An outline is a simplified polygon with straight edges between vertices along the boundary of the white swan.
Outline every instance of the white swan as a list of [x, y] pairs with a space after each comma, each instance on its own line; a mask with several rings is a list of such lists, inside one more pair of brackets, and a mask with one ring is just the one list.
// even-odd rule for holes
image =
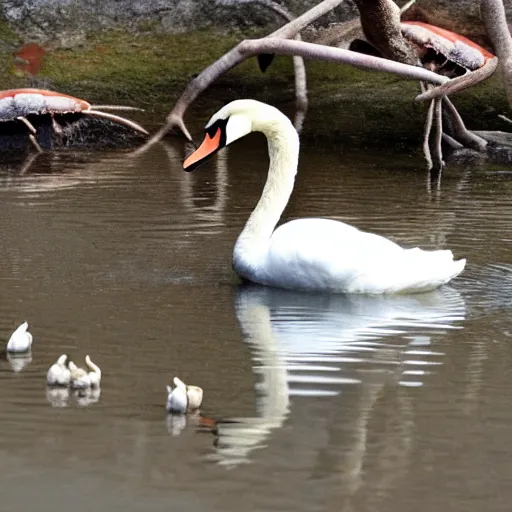
[[88, 372], [84, 369], [77, 366], [73, 361], [69, 361], [68, 365], [70, 372], [70, 384], [71, 388], [79, 390], [85, 390], [91, 387], [91, 380]]
[[47, 384], [50, 386], [69, 386], [71, 377], [71, 372], [67, 364], [68, 357], [65, 353], [58, 358], [57, 362], [52, 365], [49, 369], [47, 373]]
[[7, 352], [16, 353], [20, 353], [30, 351], [33, 339], [32, 335], [28, 331], [28, 322], [25, 321], [13, 332], [8, 341], [7, 346]]
[[187, 385], [176, 376], [173, 381], [175, 386], [174, 390], [169, 384], [167, 388], [168, 395], [166, 409], [168, 413], [182, 414], [196, 410], [201, 406], [203, 395], [203, 391], [200, 387], [196, 386]]
[[206, 136], [200, 147], [184, 161], [184, 169], [191, 172], [218, 150], [253, 131], [260, 131], [267, 137], [270, 161], [268, 175], [262, 196], [236, 242], [233, 257], [233, 268], [241, 277], [260, 284], [289, 289], [373, 294], [422, 292], [436, 288], [458, 275], [465, 267], [465, 259], [454, 261], [450, 250], [425, 251], [418, 248], [406, 249], [381, 236], [363, 231], [339, 221], [317, 218], [307, 218], [291, 221], [274, 230], [291, 195], [298, 165], [299, 145], [298, 135], [289, 119], [274, 107], [252, 100], [237, 100], [226, 105], [213, 116], [206, 126]]
[[91, 361], [91, 360], [88, 354], [85, 358], [86, 365], [90, 371], [80, 368], [71, 360], [68, 365], [71, 373], [70, 382], [72, 388], [77, 389], [99, 388], [101, 381], [102, 373], [99, 367]]
[[91, 360], [89, 355], [86, 355], [85, 360], [86, 364], [90, 371], [88, 373], [89, 378], [91, 387], [96, 388], [100, 386], [102, 375], [101, 369], [95, 364]]

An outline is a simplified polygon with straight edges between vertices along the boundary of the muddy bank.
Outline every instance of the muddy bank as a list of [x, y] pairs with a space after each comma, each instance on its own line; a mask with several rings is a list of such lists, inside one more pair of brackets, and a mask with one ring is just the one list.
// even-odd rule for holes
[[[264, 30], [232, 31], [228, 35], [210, 29], [172, 35], [130, 34], [112, 31], [91, 35], [74, 49], [48, 49], [43, 67], [37, 78], [39, 85], [84, 98], [95, 103], [113, 103], [139, 106], [147, 110], [138, 120], [154, 129], [160, 124], [191, 78], [245, 37], [256, 37], [266, 34]], [[422, 133], [425, 107], [412, 101], [419, 89], [418, 83], [403, 80], [391, 75], [366, 72], [345, 65], [308, 61], [307, 65], [310, 106], [303, 133], [304, 137], [338, 145], [355, 143], [370, 144], [417, 144]], [[199, 97], [187, 114], [189, 128], [198, 130], [215, 109], [225, 102], [242, 97], [251, 97], [278, 105], [292, 116], [294, 109], [294, 91], [293, 70], [290, 57], [278, 57], [264, 75], [260, 71], [254, 58], [230, 71]], [[452, 97], [470, 128], [510, 130], [496, 115], [506, 113], [508, 108], [499, 78], [495, 78]], [[11, 66], [1, 80], [1, 89], [28, 86], [28, 78]]]

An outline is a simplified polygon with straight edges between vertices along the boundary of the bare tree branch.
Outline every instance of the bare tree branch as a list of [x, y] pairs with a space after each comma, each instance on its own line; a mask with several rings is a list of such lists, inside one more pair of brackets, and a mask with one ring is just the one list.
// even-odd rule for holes
[[493, 44], [496, 54], [499, 58], [504, 77], [505, 87], [509, 103], [512, 107], [512, 40], [506, 19], [504, 6], [502, 0], [481, 0], [480, 6], [481, 14], [487, 33]]
[[166, 119], [166, 123], [148, 142], [145, 146], [158, 142], [170, 129], [179, 128], [188, 139], [192, 140], [183, 120], [183, 116], [189, 106], [199, 94], [224, 73], [241, 62], [260, 53], [273, 53], [281, 55], [300, 55], [307, 58], [315, 58], [321, 60], [346, 63], [362, 69], [392, 73], [406, 79], [421, 80], [441, 85], [450, 79], [419, 67], [405, 64], [373, 56], [365, 55], [338, 48], [327, 47], [301, 41], [294, 41], [272, 38], [243, 41], [207, 68], [191, 81]]
[[402, 14], [412, 7], [416, 2], [416, 0], [410, 0], [400, 8], [400, 14]]
[[484, 80], [493, 74], [498, 64], [498, 58], [494, 58], [492, 59], [488, 59], [482, 67], [466, 74], [452, 79], [448, 82], [438, 87], [428, 89], [427, 91], [419, 95], [415, 99], [415, 101], [426, 101], [455, 93], [470, 87]]
[[324, 45], [328, 46], [335, 45], [344, 40], [351, 40], [363, 37], [360, 19], [359, 17], [353, 19], [325, 29], [320, 36], [313, 41], [316, 44]]
[[383, 56], [390, 59], [412, 65], [418, 64], [419, 60], [416, 53], [404, 37], [401, 31], [400, 24], [400, 8], [391, 0], [354, 0], [360, 12], [363, 32], [368, 42], [378, 49]]
[[479, 151], [484, 151], [487, 145], [487, 141], [467, 129], [460, 115], [451, 101], [446, 96], [442, 98], [447, 109], [447, 113], [450, 117], [453, 132], [452, 134], [454, 138], [465, 146]]
[[[429, 170], [433, 167], [433, 163], [430, 148], [430, 136], [432, 127], [434, 112], [434, 103], [435, 102], [431, 101], [428, 108], [427, 113], [424, 129], [423, 146], [423, 150], [425, 158], [427, 162], [427, 166]], [[423, 89], [424, 85], [421, 84]]]
[[[307, 87], [307, 79], [306, 70], [303, 57], [297, 56], [293, 56], [292, 59], [294, 67], [295, 86], [296, 98], [296, 106], [299, 111], [306, 111], [308, 106]], [[286, 22], [290, 23], [296, 18], [287, 9], [272, 0], [217, 0], [218, 4], [231, 6], [240, 3], [253, 3], [261, 5], [273, 11], [283, 18]], [[299, 33], [294, 36], [294, 40], [301, 41], [302, 39]], [[302, 126], [302, 122], [300, 122], [298, 126]]]
[[434, 118], [435, 122], [434, 127], [434, 133], [432, 147], [432, 159], [433, 169], [437, 172], [441, 172], [444, 166], [442, 151], [442, 135], [443, 131], [442, 122], [442, 99], [436, 99], [432, 101], [434, 108]]
[[266, 37], [292, 38], [298, 33], [318, 18], [326, 14], [342, 3], [344, 0], [324, 0], [324, 1], [297, 18], [292, 22], [284, 26], [272, 33]]

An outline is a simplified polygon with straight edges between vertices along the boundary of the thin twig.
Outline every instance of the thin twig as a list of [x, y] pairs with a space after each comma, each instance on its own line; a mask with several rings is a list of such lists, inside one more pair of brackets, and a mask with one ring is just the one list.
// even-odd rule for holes
[[444, 164], [442, 152], [442, 135], [443, 131], [442, 124], [442, 99], [433, 99], [434, 107], [434, 131], [432, 145], [433, 168], [436, 172], [440, 173], [442, 171]]
[[400, 8], [400, 14], [402, 14], [405, 12], [416, 3], [416, 0], [410, 0], [410, 1], [405, 4], [405, 5]]
[[450, 117], [450, 120], [452, 124], [453, 134], [454, 138], [465, 146], [478, 151], [484, 151], [488, 143], [482, 138], [467, 129], [459, 113], [451, 101], [448, 97], [443, 97], [442, 99], [447, 109], [447, 113]]

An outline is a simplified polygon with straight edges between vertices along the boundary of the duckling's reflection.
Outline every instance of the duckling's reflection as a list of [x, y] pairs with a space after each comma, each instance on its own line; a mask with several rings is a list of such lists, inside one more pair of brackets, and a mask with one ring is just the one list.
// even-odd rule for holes
[[101, 388], [97, 387], [98, 388], [90, 388], [83, 390], [73, 390], [73, 394], [77, 405], [80, 407], [86, 407], [96, 403], [99, 401], [101, 394]]
[[[258, 416], [250, 418], [235, 418], [216, 423], [217, 444], [214, 459], [220, 463], [230, 465], [250, 461], [250, 454], [257, 448], [264, 447], [271, 433], [282, 426], [290, 412], [290, 395], [317, 396], [339, 394], [345, 384], [363, 384], [366, 390], [372, 388], [372, 404], [379, 393], [371, 385], [391, 378], [393, 383], [408, 386], [421, 386], [429, 368], [441, 363], [442, 353], [429, 350], [430, 338], [433, 333], [441, 333], [451, 328], [461, 327], [457, 322], [465, 318], [466, 310], [464, 301], [457, 291], [447, 287], [425, 294], [389, 297], [334, 295], [300, 293], [249, 284], [237, 287], [235, 294], [235, 310], [245, 341], [253, 346], [254, 371], [262, 377], [258, 389]], [[371, 406], [367, 404], [364, 408], [368, 417]], [[385, 337], [393, 337], [393, 343], [386, 343]], [[360, 457], [364, 449], [357, 451]], [[361, 418], [363, 425], [368, 421]]]
[[53, 387], [47, 386], [46, 391], [46, 397], [49, 404], [53, 407], [58, 408], [62, 408], [67, 407], [70, 395], [70, 390], [66, 387]]
[[86, 407], [96, 403], [99, 401], [101, 394], [101, 388], [92, 388], [77, 390], [71, 390], [67, 387], [57, 387], [47, 386], [46, 391], [46, 396], [48, 403], [53, 407], [60, 408], [69, 407], [71, 396], [78, 407]]

